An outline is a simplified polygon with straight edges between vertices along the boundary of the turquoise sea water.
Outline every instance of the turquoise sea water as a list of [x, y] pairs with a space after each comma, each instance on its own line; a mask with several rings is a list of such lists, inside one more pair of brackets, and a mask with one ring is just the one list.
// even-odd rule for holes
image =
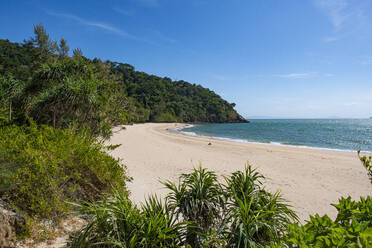
[[250, 120], [250, 123], [228, 124], [203, 124], [191, 126], [180, 130], [183, 134], [194, 135], [208, 136], [216, 138], [229, 139], [242, 142], [250, 142], [269, 143], [273, 144], [312, 147], [329, 149], [355, 151], [359, 149], [363, 151], [372, 152], [372, 119], [268, 119], [266, 120]]

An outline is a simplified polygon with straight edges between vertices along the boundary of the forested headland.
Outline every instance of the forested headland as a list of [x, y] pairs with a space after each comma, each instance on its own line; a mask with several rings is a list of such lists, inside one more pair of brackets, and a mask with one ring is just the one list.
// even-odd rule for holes
[[105, 134], [112, 125], [142, 122], [189, 122], [230, 123], [247, 121], [234, 110], [235, 104], [229, 103], [212, 91], [199, 85], [193, 84], [183, 81], [173, 81], [169, 78], [164, 78], [138, 71], [131, 65], [123, 63], [85, 58], [80, 48], [73, 49], [71, 58], [70, 49], [66, 40], [62, 37], [58, 42], [51, 39], [43, 26], [39, 24], [34, 26], [35, 36], [21, 43], [14, 43], [7, 40], [0, 40], [0, 97], [2, 104], [2, 110], [7, 109], [9, 118], [18, 122], [24, 122], [26, 117], [30, 117], [39, 124], [46, 124], [55, 127], [66, 127], [72, 123], [79, 125], [86, 124], [96, 133]]

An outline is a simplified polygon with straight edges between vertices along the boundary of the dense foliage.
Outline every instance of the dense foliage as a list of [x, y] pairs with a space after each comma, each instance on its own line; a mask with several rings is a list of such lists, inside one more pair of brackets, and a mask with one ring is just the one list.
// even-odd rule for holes
[[189, 122], [243, 122], [246, 121], [233, 110], [234, 104], [230, 104], [212, 91], [201, 86], [182, 81], [173, 81], [169, 78], [162, 78], [144, 73], [135, 71], [134, 67], [127, 64], [108, 62], [112, 67], [112, 72], [122, 80], [119, 82], [125, 86], [128, 96], [133, 98], [144, 108], [149, 110], [148, 120], [158, 122], [176, 121]]
[[297, 220], [296, 214], [291, 210], [286, 202], [282, 197], [279, 191], [273, 194], [264, 189], [262, 180], [264, 177], [248, 165], [244, 172], [238, 171], [233, 173], [230, 178], [227, 178], [227, 191], [231, 196], [232, 201], [229, 205], [232, 214], [230, 237], [229, 247], [263, 247], [267, 245], [280, 243], [282, 237], [286, 230], [288, 224]]
[[67, 201], [93, 201], [101, 198], [105, 192], [110, 192], [114, 186], [125, 194], [125, 185], [129, 178], [126, 175], [125, 166], [105, 152], [109, 147], [105, 147], [103, 143], [82, 131], [78, 131], [74, 128], [68, 129], [57, 129], [47, 126], [37, 127], [33, 122], [31, 125], [20, 127], [13, 125], [0, 126], [0, 196], [5, 199], [18, 209], [30, 216], [54, 219], [59, 218], [68, 212], [71, 206]]
[[352, 201], [350, 196], [349, 198], [341, 198], [338, 204], [331, 204], [338, 210], [338, 215], [334, 221], [330, 219], [327, 215], [320, 217], [319, 215], [311, 216], [309, 221], [305, 225], [293, 224], [289, 226], [286, 238], [289, 247], [372, 247], [372, 201], [370, 197], [365, 198], [361, 197], [359, 201]]
[[120, 194], [115, 194], [109, 199], [84, 206], [80, 209], [83, 214], [92, 216], [90, 223], [71, 238], [71, 247], [210, 247], [262, 247], [273, 244], [279, 244], [288, 223], [298, 218], [281, 197], [279, 193], [271, 194], [262, 187], [261, 181], [264, 177], [247, 165], [245, 172], [236, 172], [226, 179], [226, 184], [220, 184], [215, 173], [202, 168], [194, 169], [192, 173], [180, 175], [178, 184], [168, 181], [163, 183], [170, 191], [163, 205], [156, 197], [150, 197], [140, 209]]
[[150, 197], [140, 209], [120, 194], [115, 194], [107, 200], [82, 206], [81, 213], [92, 217], [90, 223], [71, 237], [71, 247], [78, 247], [229, 247], [268, 247], [277, 248], [294, 247], [372, 247], [372, 200], [369, 196], [365, 198], [361, 196], [360, 201], [354, 201], [349, 197], [340, 199], [338, 204], [332, 204], [339, 213], [334, 221], [326, 215], [321, 217], [317, 214], [313, 216], [303, 225], [297, 222], [296, 215], [281, 197], [279, 193], [271, 194], [263, 188], [263, 176], [249, 166], [243, 171], [238, 171], [225, 178], [225, 185], [218, 182], [216, 174], [201, 167], [188, 174], [182, 174], [179, 178], [178, 183], [167, 181], [163, 183], [169, 191], [164, 204], [155, 197]]
[[59, 43], [50, 39], [43, 25], [39, 24], [34, 26], [35, 37], [25, 40], [23, 44], [13, 43], [7, 40], [0, 40], [0, 94], [0, 102], [9, 112], [16, 111], [17, 115], [15, 120], [20, 123], [24, 123], [26, 114], [31, 117], [38, 123], [52, 125], [56, 127], [66, 127], [72, 123], [87, 126], [96, 134], [108, 137], [111, 125], [145, 121], [160, 122], [244, 122], [245, 120], [233, 109], [236, 104], [230, 104], [212, 91], [199, 85], [191, 84], [184, 81], [173, 81], [168, 78], [163, 78], [136, 71], [132, 65], [95, 59], [91, 60], [83, 57], [80, 49], [75, 49], [71, 58], [68, 56], [69, 48], [66, 40], [62, 38]]
[[99, 79], [97, 75], [93, 72], [93, 68], [80, 60], [68, 59], [64, 59], [63, 61], [45, 65], [35, 73], [30, 83], [25, 87], [27, 106], [27, 114], [39, 123], [43, 123], [51, 125], [56, 128], [65, 128], [73, 124], [79, 126], [87, 126], [93, 134], [99, 134], [106, 137], [110, 134], [112, 126], [126, 121], [126, 116], [128, 112], [124, 96], [119, 99], [117, 93], [121, 90], [119, 86], [103, 79]]
[[[289, 225], [287, 233], [283, 238], [286, 242], [286, 247], [368, 247], [372, 247], [372, 200], [370, 196], [365, 197], [360, 197], [360, 201], [354, 201], [349, 197], [339, 199], [339, 204], [331, 204], [337, 209], [338, 213], [336, 218], [334, 221], [326, 215], [322, 216], [322, 217], [317, 214], [314, 216], [310, 216], [310, 220], [304, 225], [300, 225], [297, 223]], [[363, 165], [368, 170], [368, 175], [372, 184], [371, 161], [372, 157], [362, 156], [360, 155], [360, 151], [358, 151], [358, 155]]]
[[127, 198], [116, 192], [110, 198], [91, 204], [81, 206], [81, 213], [92, 217], [90, 223], [81, 230], [71, 239], [70, 246], [79, 248], [92, 247], [174, 247], [179, 247], [182, 245], [184, 238], [183, 230], [187, 224], [182, 222], [178, 223], [172, 214], [167, 210], [165, 205], [160, 200], [155, 197], [150, 197], [141, 207], [137, 207]]

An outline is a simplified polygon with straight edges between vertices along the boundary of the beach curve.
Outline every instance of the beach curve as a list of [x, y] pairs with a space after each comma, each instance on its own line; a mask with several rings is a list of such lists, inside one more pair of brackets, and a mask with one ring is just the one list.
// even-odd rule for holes
[[327, 214], [334, 219], [338, 211], [329, 204], [336, 202], [342, 196], [346, 197], [350, 195], [356, 201], [361, 196], [371, 195], [372, 188], [367, 175], [356, 154], [291, 147], [261, 144], [242, 143], [203, 137], [196, 137], [183, 135], [170, 130], [184, 126], [186, 124], [168, 123], [145, 123], [125, 126], [125, 129], [118, 128], [114, 129], [114, 134], [110, 140], [110, 144], [122, 144], [116, 150], [112, 151], [113, 155], [122, 159], [124, 163], [128, 168], [129, 173], [134, 179], [128, 186], [131, 192], [131, 198], [138, 204], [147, 196], [153, 193], [163, 197], [167, 192], [159, 181], [170, 180], [176, 180], [178, 175], [189, 171], [200, 163], [205, 167], [215, 171], [219, 175], [227, 175], [234, 171], [244, 169], [244, 165], [248, 162], [266, 177], [266, 188], [272, 192], [278, 190], [282, 191], [284, 198], [288, 200], [302, 221], [308, 219], [310, 214]]

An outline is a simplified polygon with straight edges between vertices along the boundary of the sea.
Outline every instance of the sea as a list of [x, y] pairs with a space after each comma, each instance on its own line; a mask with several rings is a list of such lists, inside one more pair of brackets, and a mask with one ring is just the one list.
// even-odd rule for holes
[[203, 124], [189, 125], [176, 131], [186, 135], [200, 136], [246, 143], [262, 143], [274, 145], [291, 146], [339, 151], [354, 152], [358, 150], [372, 154], [372, 119], [254, 119], [247, 123], [221, 124]]

